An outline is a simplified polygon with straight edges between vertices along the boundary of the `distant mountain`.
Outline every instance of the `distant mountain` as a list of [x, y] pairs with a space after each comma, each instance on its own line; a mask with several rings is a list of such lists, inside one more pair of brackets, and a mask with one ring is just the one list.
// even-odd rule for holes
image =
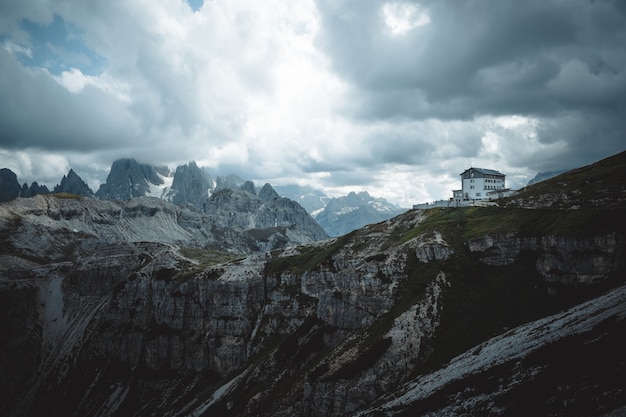
[[195, 162], [192, 161], [185, 165], [178, 166], [174, 174], [170, 189], [165, 191], [165, 199], [177, 205], [191, 207], [200, 208], [209, 196], [215, 185], [210, 175], [204, 169], [197, 166]]
[[326, 194], [321, 191], [308, 186], [290, 185], [284, 186], [276, 186], [274, 187], [278, 194], [289, 199], [296, 201], [306, 209], [310, 214], [314, 216], [323, 210], [330, 199]]
[[234, 174], [230, 174], [225, 176], [218, 176], [217, 175], [213, 192], [217, 192], [224, 189], [237, 189], [244, 186], [245, 182], [242, 178]]
[[42, 194], [46, 194], [50, 193], [49, 189], [44, 185], [39, 185], [36, 181], [31, 184], [30, 188], [26, 183], [24, 183], [20, 192], [20, 197], [27, 198]]
[[100, 199], [121, 201], [128, 200], [134, 197], [147, 196], [162, 193], [165, 185], [164, 177], [170, 177], [170, 173], [168, 167], [156, 167], [146, 164], [141, 164], [133, 159], [120, 159], [113, 163], [105, 184], [102, 184], [95, 195]]
[[[17, 197], [28, 198], [33, 197], [37, 195], [50, 193], [49, 189], [44, 185], [40, 185], [35, 181], [29, 187], [26, 182], [20, 187], [16, 174], [6, 168], [0, 169], [0, 201], [7, 201]], [[53, 193], [66, 193], [87, 196], [93, 196], [94, 194], [88, 186], [74, 171], [70, 169], [69, 173], [61, 179], [61, 183], [54, 188]]]
[[241, 190], [249, 193], [253, 195], [257, 195], [256, 192], [255, 186], [253, 182], [248, 180], [249, 181], [245, 181], [239, 188]]
[[248, 230], [264, 234], [263, 230], [279, 230], [292, 240], [301, 241], [308, 239], [311, 241], [327, 239], [326, 233], [306, 211], [303, 207], [296, 202], [286, 198], [280, 198], [270, 185], [266, 184], [262, 189], [259, 196], [243, 189], [235, 189], [229, 188], [223, 189], [211, 195], [204, 206], [204, 213], [210, 215], [220, 227]]
[[18, 197], [20, 193], [21, 188], [17, 180], [17, 177], [15, 173], [9, 169], [3, 167], [0, 171], [0, 202], [8, 201]]
[[270, 202], [276, 199], [282, 198], [279, 195], [272, 186], [268, 183], [266, 183], [259, 191], [258, 196], [262, 201], [266, 202]]
[[529, 186], [540, 182], [557, 176], [563, 173], [569, 171], [567, 170], [559, 170], [557, 171], [541, 172], [536, 174], [536, 176], [530, 180], [528, 182], [526, 186]]
[[314, 217], [318, 222], [330, 236], [339, 236], [350, 232], [366, 225], [380, 222], [391, 218], [406, 211], [382, 198], [371, 197], [367, 191], [357, 193], [351, 192], [347, 196], [330, 199], [324, 209]]
[[[209, 173], [192, 162], [178, 167], [172, 176], [167, 168], [157, 168], [151, 165], [141, 164], [132, 159], [123, 159], [114, 162], [106, 183], [101, 186], [95, 196], [104, 200], [126, 201], [138, 197], [151, 196], [210, 215], [215, 226], [226, 231], [224, 239], [228, 241], [228, 235], [244, 231], [251, 234], [249, 246], [260, 251], [276, 248], [291, 242], [309, 242], [329, 238], [326, 233], [298, 203], [279, 196], [270, 184], [266, 184], [257, 192], [253, 181], [245, 181], [236, 175], [218, 176], [214, 182]], [[230, 240], [240, 238], [233, 235]]]
[[348, 233], [365, 225], [380, 222], [391, 218], [406, 211], [382, 198], [374, 198], [366, 191], [358, 193], [353, 192], [344, 197], [332, 198], [321, 191], [308, 186], [289, 185], [275, 187], [276, 191], [282, 196], [289, 198], [300, 203], [324, 229], [329, 236], [338, 236]]
[[70, 170], [67, 175], [63, 177], [60, 184], [54, 187], [53, 193], [67, 193], [77, 195], [92, 197], [95, 196], [93, 192], [87, 184], [71, 169]]

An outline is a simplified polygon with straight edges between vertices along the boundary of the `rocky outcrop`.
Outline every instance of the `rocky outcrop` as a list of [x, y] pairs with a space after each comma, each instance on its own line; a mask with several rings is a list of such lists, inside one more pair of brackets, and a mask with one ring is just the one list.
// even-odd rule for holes
[[63, 177], [60, 184], [54, 187], [53, 193], [65, 193], [83, 196], [93, 197], [94, 195], [93, 191], [89, 187], [71, 168], [69, 173]]
[[536, 258], [536, 269], [546, 281], [565, 284], [590, 284], [607, 279], [609, 275], [623, 267], [624, 238], [615, 234], [601, 236], [589, 237], [550, 236], [536, 237], [519, 237], [512, 234], [491, 234], [467, 242], [467, 248], [482, 262], [488, 265], [497, 266], [509, 265], [515, 262], [522, 253], [532, 253]]
[[139, 163], [133, 159], [121, 159], [116, 161], [112, 164], [110, 172], [105, 183], [101, 185], [95, 195], [100, 199], [122, 201], [137, 197], [146, 196], [149, 192], [152, 185], [161, 185], [164, 183], [162, 176], [169, 174], [169, 169], [166, 167], [157, 168], [151, 165]]
[[257, 195], [256, 194], [255, 186], [253, 182], [248, 180], [243, 183], [239, 189], [253, 195]]
[[36, 258], [62, 260], [77, 255], [91, 253], [103, 245], [133, 242], [154, 242], [194, 247], [211, 246], [221, 250], [245, 253], [276, 249], [287, 245], [311, 242], [320, 237], [319, 231], [313, 230], [313, 235], [296, 226], [292, 228], [287, 227], [263, 229], [264, 225], [260, 224], [252, 231], [228, 222], [229, 214], [224, 220], [218, 216], [210, 216], [151, 197], [136, 198], [125, 202], [104, 201], [85, 197], [60, 197], [53, 194], [10, 202], [0, 207], [0, 217], [11, 220], [12, 232], [7, 232], [6, 242], [23, 253]]
[[234, 174], [228, 175], [220, 175], [216, 177], [214, 190], [212, 191], [215, 193], [222, 190], [227, 189], [240, 189], [245, 182], [242, 178]]
[[186, 165], [178, 166], [175, 172], [170, 190], [166, 193], [166, 199], [177, 205], [193, 207], [200, 210], [211, 193], [213, 186], [213, 182], [210, 176], [207, 172], [200, 168], [192, 161]]
[[259, 197], [262, 201], [267, 202], [280, 198], [278, 194], [274, 189], [269, 183], [266, 183], [261, 189], [258, 194]]
[[[269, 231], [280, 231], [286, 235], [298, 240], [309, 239], [310, 242], [327, 238], [326, 234], [323, 230], [300, 205], [289, 199], [281, 198], [264, 201], [257, 196], [246, 191], [234, 189], [225, 189], [211, 195], [204, 208], [204, 212], [216, 220], [217, 224], [225, 228], [232, 228], [248, 230], [251, 235], [261, 238]], [[262, 233], [261, 229], [267, 231]]]
[[9, 169], [3, 167], [0, 171], [0, 202], [8, 201], [13, 199], [19, 196], [20, 192], [20, 186], [17, 180], [16, 174]]
[[33, 196], [41, 194], [47, 194], [50, 192], [46, 185], [40, 185], [36, 182], [33, 182], [29, 188], [26, 182], [23, 185], [20, 193], [20, 197], [27, 198], [33, 197]]
[[[380, 399], [381, 404], [355, 415], [359, 416], [434, 415], [457, 416], [491, 415], [602, 415], [617, 408], [617, 415], [623, 414], [622, 376], [626, 363], [623, 359], [614, 360], [614, 353], [625, 348], [626, 344], [618, 334], [626, 328], [626, 287], [622, 286], [613, 291], [561, 313], [523, 325], [491, 339], [456, 357], [439, 370], [419, 377]], [[597, 396], [604, 396], [607, 401], [599, 414]], [[602, 382], [601, 386], [589, 384], [596, 374]]]

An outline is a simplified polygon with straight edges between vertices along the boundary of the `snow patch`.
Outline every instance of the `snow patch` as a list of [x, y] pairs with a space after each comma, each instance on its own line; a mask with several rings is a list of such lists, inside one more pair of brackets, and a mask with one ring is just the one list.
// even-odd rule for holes
[[162, 179], [163, 183], [159, 185], [148, 182], [149, 188], [145, 196], [152, 197], [156, 197], [164, 200], [165, 195], [171, 188], [173, 181], [173, 176], [165, 176], [157, 173], [158, 177]]

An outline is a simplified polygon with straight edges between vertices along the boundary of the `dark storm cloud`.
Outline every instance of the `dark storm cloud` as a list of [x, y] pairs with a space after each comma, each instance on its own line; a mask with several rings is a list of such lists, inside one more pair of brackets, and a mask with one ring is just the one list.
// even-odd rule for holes
[[[398, 36], [381, 35], [383, 23], [380, 14], [380, 1], [345, 3], [339, 10], [333, 2], [317, 1], [324, 29], [318, 39], [319, 44], [331, 57], [335, 69], [355, 87], [357, 113], [368, 117], [402, 115], [413, 117], [468, 118], [483, 114], [548, 114], [576, 107], [623, 105], [623, 94], [626, 90], [624, 39], [626, 35], [626, 20], [622, 9], [609, 2], [532, 0], [528, 1], [475, 1], [467, 2], [445, 1], [426, 1], [418, 3], [430, 15], [430, 23]], [[603, 78], [613, 86], [613, 93], [590, 103], [572, 87], [570, 91], [559, 89], [559, 85], [570, 81], [574, 75], [577, 82], [598, 83], [597, 78]], [[568, 74], [567, 67], [573, 63], [581, 64], [579, 74]]]
[[[52, 150], [92, 150], [112, 148], [125, 143], [135, 123], [131, 116], [125, 113], [117, 101], [95, 88], [86, 87], [80, 94], [73, 94], [57, 83], [48, 73], [39, 69], [25, 70], [4, 48], [0, 48], [0, 90], [4, 96], [0, 103], [0, 147], [12, 149], [37, 148]], [[99, 128], [106, 125], [106, 130]]]
[[[537, 119], [538, 143], [548, 144], [560, 141], [564, 143], [559, 156], [542, 158], [540, 153], [529, 153], [526, 157], [510, 155], [509, 163], [513, 166], [525, 166], [534, 170], [573, 167], [623, 150], [626, 125], [626, 9], [621, 1], [548, 1], [544, 0], [516, 1], [434, 1], [409, 2], [428, 13], [429, 23], [396, 36], [381, 34], [383, 24], [379, 1], [345, 2], [340, 8], [332, 1], [318, 0], [323, 29], [317, 39], [319, 45], [331, 57], [333, 68], [350, 84], [352, 98], [343, 110], [350, 116], [364, 120], [387, 120], [400, 117], [409, 119], [474, 120], [482, 116], [520, 115]], [[394, 149], [379, 155], [393, 162], [404, 148]], [[415, 162], [411, 157], [404, 157], [409, 162]]]
[[520, 182], [538, 172], [580, 166], [624, 150], [626, 120], [626, 2], [619, 0], [466, 0], [269, 0], [261, 3], [248, 0], [216, 1], [155, 0], [149, 7], [134, 1], [112, 0], [108, 2], [11, 0], [0, 3], [0, 162], [33, 179], [62, 177], [70, 166], [83, 170], [92, 185], [104, 181], [110, 162], [123, 156], [170, 167], [193, 160], [219, 173], [235, 172], [245, 178], [301, 182], [337, 190], [352, 186], [403, 200], [405, 206], [429, 198], [448, 198], [460, 172], [471, 165], [501, 170]]

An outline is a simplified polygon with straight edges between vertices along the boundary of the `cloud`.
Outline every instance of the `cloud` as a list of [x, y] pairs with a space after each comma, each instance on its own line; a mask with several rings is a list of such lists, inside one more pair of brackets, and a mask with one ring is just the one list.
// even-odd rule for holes
[[[110, 1], [106, 2], [11, 0], [0, 3], [0, 93], [7, 98], [0, 103], [0, 164], [8, 165], [14, 152], [24, 161], [18, 167], [27, 175], [62, 173], [69, 166], [82, 171], [92, 187], [105, 180], [107, 168], [115, 158], [133, 157], [143, 162], [172, 166], [194, 160], [216, 172], [233, 173], [261, 182], [295, 182], [322, 187], [330, 192], [368, 189], [408, 206], [423, 199], [448, 198], [460, 172], [471, 165], [497, 169], [511, 176], [512, 184], [521, 184], [537, 172], [582, 165], [623, 150], [626, 114], [626, 8], [620, 1], [548, 0], [513, 1], [393, 0], [204, 1], [168, 0]], [[49, 172], [37, 171], [39, 160], [57, 166]]]
[[[380, 35], [379, 1], [368, 1], [366, 6], [343, 3], [352, 13], [328, 5], [332, 2], [318, 1], [323, 28], [318, 43], [331, 57], [335, 69], [352, 83], [359, 98], [354, 113], [367, 118], [386, 118], [401, 115], [413, 118], [472, 118], [478, 114], [503, 114], [518, 113], [536, 115], [569, 109], [580, 93], [572, 88], [559, 89], [555, 82], [573, 81], [598, 83], [597, 77], [604, 75], [603, 86], [616, 86], [623, 92], [625, 76], [620, 69], [624, 63], [624, 15], [615, 12], [608, 2], [578, 2], [570, 3], [538, 1], [519, 2], [503, 1], [494, 6], [491, 2], [472, 2], [426, 1], [414, 6], [429, 16], [429, 23], [408, 30], [402, 38]], [[399, 4], [392, 2], [383, 4], [382, 11]], [[577, 74], [570, 74], [572, 63], [578, 63]], [[609, 28], [599, 28], [599, 22], [610, 21]]]

